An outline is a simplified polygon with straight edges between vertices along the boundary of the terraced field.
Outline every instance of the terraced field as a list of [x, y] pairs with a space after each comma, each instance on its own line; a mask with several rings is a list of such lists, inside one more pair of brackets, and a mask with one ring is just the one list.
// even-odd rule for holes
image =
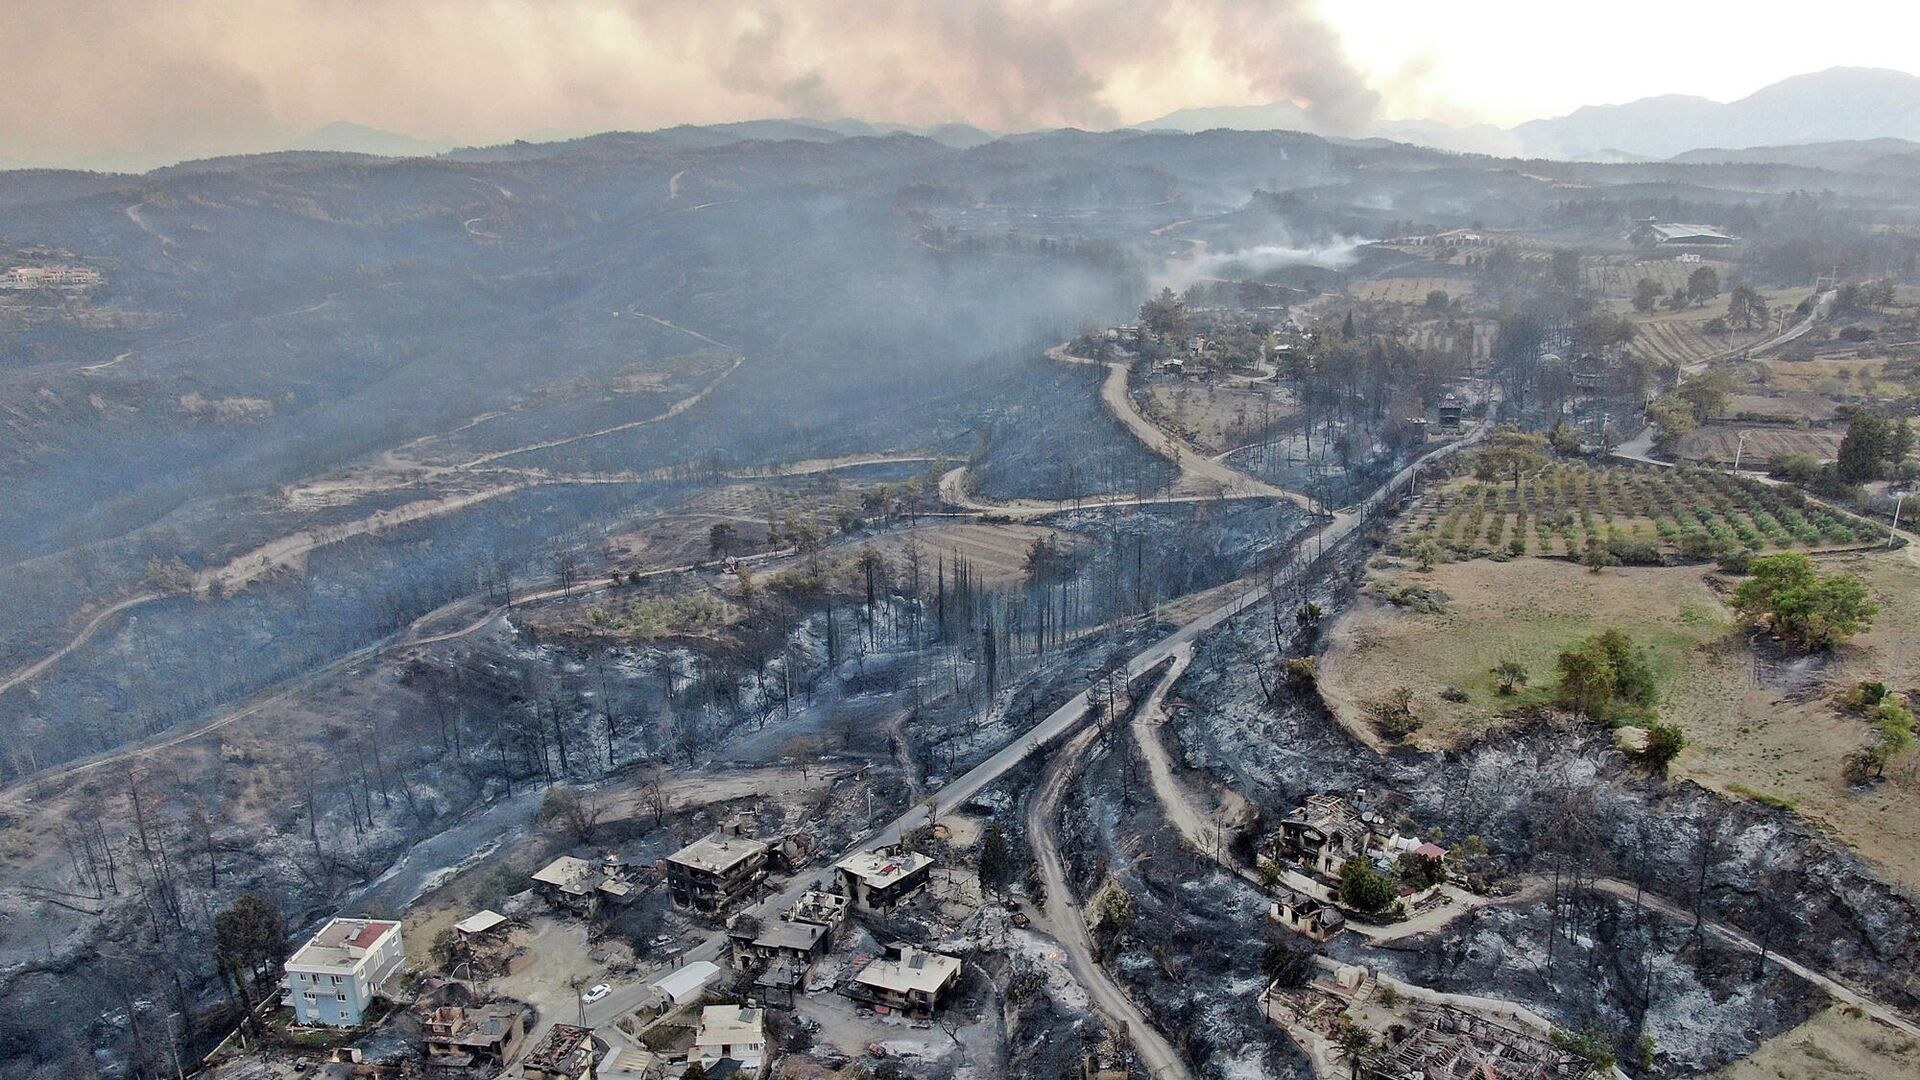
[[1444, 292], [1454, 299], [1472, 295], [1475, 283], [1470, 279], [1447, 277], [1392, 277], [1352, 283], [1349, 287], [1348, 292], [1357, 299], [1369, 301], [1423, 306], [1429, 293], [1436, 290]]

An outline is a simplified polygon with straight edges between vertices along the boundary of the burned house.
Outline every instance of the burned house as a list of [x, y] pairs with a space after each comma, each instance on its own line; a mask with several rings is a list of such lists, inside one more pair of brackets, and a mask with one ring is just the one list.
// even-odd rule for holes
[[933, 859], [920, 853], [897, 848], [883, 848], [878, 850], [858, 852], [840, 861], [836, 867], [843, 889], [858, 909], [874, 913], [886, 913], [915, 894], [929, 882]]
[[1465, 405], [1461, 399], [1450, 393], [1443, 397], [1438, 406], [1438, 430], [1443, 433], [1459, 433], [1462, 429]]
[[856, 975], [849, 992], [855, 1000], [883, 1014], [897, 1012], [909, 1015], [930, 1016], [938, 1007], [941, 998], [957, 984], [961, 966], [959, 958], [920, 949], [904, 943], [886, 946], [883, 956], [872, 961]]
[[784, 961], [804, 972], [827, 951], [830, 944], [830, 931], [826, 926], [812, 922], [776, 920], [761, 926], [759, 933], [741, 949], [746, 955], [765, 963]]
[[616, 856], [610, 853], [599, 863], [572, 856], [560, 856], [531, 876], [535, 891], [555, 907], [578, 913], [589, 913], [603, 903], [624, 904], [633, 898], [635, 891], [624, 866]]
[[555, 1024], [544, 1039], [528, 1054], [521, 1064], [522, 1076], [527, 1080], [592, 1080], [596, 1056], [598, 1052], [592, 1031], [587, 1028], [564, 1024]]
[[1263, 844], [1261, 854], [1268, 859], [1283, 866], [1295, 866], [1329, 879], [1337, 878], [1349, 859], [1365, 856], [1375, 847], [1377, 837], [1372, 816], [1343, 797], [1329, 795], [1313, 795], [1281, 821], [1279, 830]]
[[1531, 1030], [1444, 1005], [1433, 1011], [1416, 1010], [1416, 1022], [1406, 1036], [1362, 1060], [1359, 1072], [1373, 1080], [1573, 1080], [1591, 1075], [1590, 1063], [1554, 1046], [1549, 1040]]
[[1332, 904], [1288, 889], [1269, 905], [1269, 919], [1317, 941], [1324, 942], [1346, 930], [1346, 920], [1342, 912]]
[[450, 1067], [502, 1067], [517, 1054], [525, 1037], [526, 1008], [513, 1004], [492, 1004], [472, 1007], [443, 1006], [428, 1013], [423, 1022], [423, 1034], [429, 1062]]
[[849, 897], [837, 894], [811, 890], [803, 893], [781, 918], [789, 921], [819, 924], [826, 928], [830, 936], [844, 923], [850, 903]]
[[687, 845], [666, 858], [666, 877], [670, 896], [675, 906], [708, 915], [723, 913], [749, 897], [757, 890], [768, 874], [769, 847], [767, 843], [739, 834], [737, 830], [722, 830]]

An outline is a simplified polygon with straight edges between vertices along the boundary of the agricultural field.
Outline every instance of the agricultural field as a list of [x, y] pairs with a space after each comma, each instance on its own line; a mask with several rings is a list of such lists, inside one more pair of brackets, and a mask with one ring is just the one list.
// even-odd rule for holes
[[1591, 541], [1622, 544], [1643, 543], [1672, 552], [1692, 534], [1700, 534], [1718, 546], [1737, 545], [1756, 552], [1770, 549], [1831, 547], [1870, 542], [1886, 535], [1879, 527], [1841, 517], [1809, 502], [1795, 490], [1712, 471], [1590, 466], [1576, 463], [1557, 463], [1520, 479], [1518, 484], [1456, 480], [1433, 491], [1410, 519], [1411, 528], [1455, 549], [1503, 552], [1514, 555], [1581, 556]]
[[1822, 397], [1845, 396], [1897, 396], [1904, 393], [1904, 381], [1914, 378], [1916, 366], [1914, 361], [1893, 361], [1877, 358], [1870, 359], [1853, 356], [1826, 356], [1810, 360], [1762, 360], [1767, 385], [1781, 391], [1805, 393]]
[[1352, 282], [1348, 288], [1348, 293], [1358, 300], [1416, 306], [1424, 306], [1431, 291], [1445, 292], [1453, 300], [1472, 297], [1476, 283], [1472, 279], [1440, 276], [1420, 276], [1416, 277], [1394, 277]]
[[1683, 263], [1674, 258], [1645, 258], [1629, 262], [1589, 260], [1582, 268], [1582, 284], [1589, 290], [1609, 297], [1630, 298], [1641, 279], [1652, 279], [1669, 294], [1685, 287], [1691, 274], [1704, 266], [1714, 268], [1724, 284], [1732, 277], [1735, 271], [1733, 264], [1705, 259], [1699, 262]]
[[[1743, 469], [1766, 467], [1791, 454], [1806, 453], [1824, 461], [1834, 461], [1844, 430], [1817, 430], [1747, 424], [1714, 423], [1703, 426], [1682, 437], [1677, 448], [1677, 456], [1683, 461], [1731, 464], [1738, 450]], [[1747, 436], [1743, 452], [1739, 449], [1739, 440], [1743, 432]]]
[[[1859, 575], [1881, 607], [1872, 628], [1832, 652], [1799, 659], [1780, 653], [1737, 626], [1723, 599], [1737, 579], [1706, 566], [1620, 567], [1597, 572], [1557, 559], [1476, 560], [1442, 563], [1424, 573], [1403, 560], [1388, 560], [1375, 571], [1359, 603], [1330, 629], [1318, 670], [1322, 692], [1344, 724], [1359, 737], [1380, 746], [1382, 738], [1365, 717], [1365, 704], [1399, 686], [1410, 689], [1420, 726], [1407, 741], [1424, 749], [1449, 749], [1519, 722], [1525, 712], [1553, 702], [1558, 653], [1589, 635], [1616, 628], [1645, 648], [1659, 688], [1657, 713], [1684, 731], [1688, 746], [1670, 767], [1673, 778], [1692, 780], [1734, 798], [1768, 800], [1830, 830], [1906, 888], [1920, 888], [1920, 851], [1913, 844], [1907, 811], [1920, 796], [1920, 771], [1912, 754], [1890, 767], [1878, 783], [1856, 788], [1844, 779], [1845, 758], [1874, 737], [1868, 723], [1838, 707], [1844, 689], [1865, 678], [1911, 686], [1919, 612], [1905, 599], [1920, 593], [1920, 568], [1902, 551], [1819, 555], [1823, 569], [1844, 569]], [[1516, 694], [1500, 695], [1493, 667], [1509, 659], [1522, 665], [1529, 678]]]
[[[1707, 333], [1706, 326], [1726, 313], [1724, 293], [1721, 299], [1703, 306], [1676, 312], [1660, 311], [1645, 315], [1632, 311], [1625, 299], [1616, 302], [1619, 312], [1633, 320], [1638, 331], [1633, 348], [1662, 363], [1692, 365], [1734, 353], [1771, 336], [1777, 324], [1777, 314], [1767, 325], [1750, 331], [1735, 330], [1723, 335]], [[1771, 312], [1790, 311], [1807, 296], [1806, 289], [1762, 290]]]
[[1297, 411], [1287, 393], [1270, 383], [1249, 385], [1226, 383], [1205, 384], [1177, 378], [1156, 378], [1147, 383], [1142, 410], [1161, 428], [1176, 432], [1191, 445], [1208, 455], [1219, 454], [1261, 439], [1267, 431]]
[[1035, 541], [1046, 541], [1069, 553], [1091, 545], [1087, 538], [1075, 533], [1035, 525], [1017, 524], [986, 524], [969, 522], [891, 531], [874, 540], [872, 545], [896, 567], [902, 565], [904, 546], [910, 536], [920, 543], [930, 574], [936, 562], [944, 561], [949, 567], [958, 559], [969, 563], [975, 580], [990, 587], [1025, 580], [1027, 569], [1027, 555]]

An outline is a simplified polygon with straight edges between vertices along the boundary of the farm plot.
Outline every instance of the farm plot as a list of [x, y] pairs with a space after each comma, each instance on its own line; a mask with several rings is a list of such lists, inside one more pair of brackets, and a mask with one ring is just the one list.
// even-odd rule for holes
[[[1790, 454], [1805, 453], [1824, 461], [1835, 460], [1844, 432], [1732, 424], [1709, 424], [1689, 433], [1681, 439], [1677, 449], [1678, 458], [1688, 461], [1731, 463], [1739, 452], [1743, 468], [1768, 466]], [[1747, 435], [1744, 451], [1739, 451], [1739, 442], [1742, 432]]]
[[1444, 292], [1454, 300], [1473, 295], [1474, 283], [1471, 279], [1434, 276], [1414, 277], [1391, 277], [1350, 283], [1348, 291], [1354, 298], [1367, 301], [1411, 305], [1424, 305], [1430, 293], [1436, 291]]
[[894, 565], [904, 564], [906, 540], [911, 537], [919, 544], [929, 568], [939, 561], [951, 565], [965, 561], [975, 581], [991, 586], [1026, 580], [1028, 554], [1036, 542], [1045, 542], [1071, 555], [1091, 546], [1090, 540], [1074, 533], [1035, 525], [969, 523], [916, 528], [889, 532], [873, 541], [873, 546]]
[[1160, 427], [1174, 432], [1204, 453], [1215, 455], [1260, 439], [1297, 411], [1288, 395], [1269, 384], [1250, 386], [1223, 384], [1210, 385], [1177, 379], [1159, 378], [1149, 383], [1142, 409]]
[[1625, 262], [1589, 262], [1582, 269], [1583, 284], [1590, 290], [1610, 297], [1631, 298], [1641, 279], [1652, 279], [1668, 294], [1684, 289], [1690, 276], [1704, 266], [1714, 268], [1723, 283], [1730, 279], [1734, 271], [1733, 264], [1708, 260], [1684, 264], [1673, 257]]
[[1879, 527], [1846, 519], [1822, 509], [1790, 489], [1711, 471], [1596, 467], [1580, 464], [1556, 464], [1519, 480], [1519, 484], [1458, 482], [1436, 491], [1410, 521], [1408, 527], [1453, 547], [1523, 554], [1578, 556], [1592, 543], [1644, 543], [1670, 549], [1702, 543], [1687, 538], [1699, 536], [1716, 548], [1738, 546], [1754, 552], [1774, 548], [1812, 548], [1868, 542], [1886, 535]]

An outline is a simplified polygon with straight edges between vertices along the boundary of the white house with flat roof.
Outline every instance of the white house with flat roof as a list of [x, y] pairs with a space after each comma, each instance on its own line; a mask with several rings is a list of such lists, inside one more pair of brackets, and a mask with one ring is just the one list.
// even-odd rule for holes
[[732, 1005], [714, 1005], [703, 1008], [690, 1060], [698, 1061], [709, 1076], [726, 1077], [738, 1072], [757, 1079], [765, 1074], [768, 1061], [763, 1010]]
[[878, 850], [857, 852], [836, 864], [841, 883], [857, 908], [874, 913], [887, 913], [927, 884], [933, 862], [929, 856], [903, 849], [883, 848]]
[[292, 1007], [298, 1024], [349, 1027], [360, 1025], [365, 1008], [388, 980], [400, 971], [405, 959], [399, 922], [335, 917], [284, 963], [283, 1003]]
[[931, 1015], [938, 1006], [940, 999], [957, 983], [962, 963], [957, 957], [931, 952], [902, 943], [885, 947], [884, 954], [870, 963], [857, 974], [850, 990], [850, 996], [882, 1013], [897, 1012], [913, 1015]]

